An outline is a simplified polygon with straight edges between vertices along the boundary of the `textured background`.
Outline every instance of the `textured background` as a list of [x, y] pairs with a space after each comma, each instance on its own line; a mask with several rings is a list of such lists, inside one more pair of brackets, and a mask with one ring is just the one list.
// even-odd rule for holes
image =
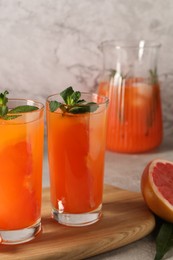
[[[52, 94], [61, 90], [67, 86], [72, 85], [81, 90], [89, 91], [95, 89], [96, 83], [102, 64], [102, 58], [101, 54], [97, 48], [101, 41], [113, 39], [118, 40], [151, 39], [161, 42], [162, 46], [160, 53], [159, 66], [159, 74], [173, 73], [173, 20], [172, 18], [173, 0], [159, 0], [155, 1], [149, 0], [61, 0], [0, 0], [0, 88], [10, 90], [11, 95], [32, 98], [36, 98], [44, 102], [47, 95]], [[166, 131], [172, 134], [172, 128], [173, 108], [172, 104], [173, 97], [172, 93], [173, 77], [170, 75], [167, 81], [163, 80], [163, 84], [162, 89], [164, 89], [162, 97], [163, 101], [164, 120]]]

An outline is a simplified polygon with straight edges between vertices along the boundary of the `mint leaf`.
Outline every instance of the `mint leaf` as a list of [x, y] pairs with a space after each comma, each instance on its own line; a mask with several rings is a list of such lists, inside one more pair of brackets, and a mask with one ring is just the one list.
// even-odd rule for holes
[[9, 112], [9, 114], [20, 113], [32, 112], [33, 111], [38, 110], [38, 107], [34, 106], [26, 105], [22, 105], [24, 106], [18, 106], [13, 109], [12, 108]]
[[78, 101], [81, 95], [82, 94], [78, 91], [74, 92], [73, 93], [70, 97], [71, 105], [76, 104]]
[[115, 76], [117, 72], [116, 70], [112, 69], [110, 71], [110, 76], [111, 78]]
[[93, 112], [97, 110], [98, 106], [97, 104], [92, 104], [88, 103], [88, 104], [81, 106], [75, 106], [69, 109], [68, 111], [69, 113], [78, 114], [90, 112]]
[[84, 99], [80, 99], [81, 95], [81, 92], [77, 91], [74, 91], [72, 87], [71, 86], [69, 87], [60, 93], [60, 95], [64, 101], [66, 103], [64, 104], [63, 104], [57, 101], [50, 101], [49, 104], [50, 111], [53, 112], [57, 110], [57, 108], [60, 108], [65, 114], [65, 112], [75, 114], [79, 114], [83, 113], [92, 112], [96, 111], [98, 107], [99, 107], [97, 103], [93, 102], [91, 102], [87, 103]]
[[22, 105], [24, 106], [18, 106], [13, 109], [12, 108], [9, 112], [8, 110], [8, 114], [5, 114], [3, 117], [4, 120], [8, 120], [17, 119], [15, 118], [22, 116], [20, 115], [10, 115], [12, 114], [21, 113], [25, 113], [34, 111], [38, 110], [38, 107], [34, 106], [26, 105]]
[[120, 78], [125, 79], [126, 79], [126, 78], [128, 74], [129, 73], [124, 74], [116, 72], [118, 71], [113, 69], [111, 70], [110, 71], [110, 78], [114, 77], [117, 73], [118, 74]]
[[10, 93], [6, 90], [5, 89], [4, 93], [0, 93], [0, 118], [3, 118], [8, 112], [8, 107], [6, 105], [8, 101], [8, 98], [5, 96]]
[[4, 93], [0, 93], [0, 106], [4, 105], [5, 106], [7, 104], [8, 100], [9, 99], [5, 96], [10, 93], [6, 90], [5, 89]]
[[158, 77], [157, 72], [157, 68], [156, 68], [153, 70], [150, 69], [149, 71], [151, 84], [154, 85], [158, 83]]
[[161, 260], [166, 253], [168, 252], [171, 247], [173, 247], [173, 224], [168, 222], [164, 222], [161, 227], [157, 237], [156, 240], [156, 254], [154, 260]]
[[5, 116], [8, 112], [8, 107], [4, 105], [0, 106], [0, 117], [1, 117]]
[[22, 115], [6, 115], [2, 118], [5, 120], [12, 120], [17, 118], [21, 116]]
[[71, 106], [75, 104], [76, 104], [79, 99], [81, 95], [82, 94], [78, 91], [75, 92], [72, 87], [68, 87], [68, 88], [61, 92], [60, 94], [63, 99], [67, 105], [71, 105]]
[[61, 96], [66, 104], [69, 104], [70, 102], [70, 98], [71, 96], [74, 92], [73, 88], [71, 86], [69, 87], [60, 93]]
[[99, 106], [97, 103], [93, 102], [90, 102], [85, 105], [90, 107], [90, 112], [93, 112], [97, 110]]
[[82, 100], [78, 100], [77, 103], [77, 104], [81, 103], [80, 104], [85, 102], [85, 100], [83, 98]]
[[51, 101], [49, 104], [50, 111], [53, 112], [57, 110], [57, 109], [63, 104], [57, 101]]

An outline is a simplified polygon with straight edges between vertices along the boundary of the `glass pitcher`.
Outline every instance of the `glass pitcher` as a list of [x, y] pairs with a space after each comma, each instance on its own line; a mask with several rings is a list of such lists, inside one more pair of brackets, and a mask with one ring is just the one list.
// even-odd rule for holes
[[115, 41], [106, 41], [99, 46], [103, 54], [103, 70], [98, 85], [98, 93], [109, 97], [107, 129], [107, 149], [118, 152], [129, 153], [136, 153], [145, 152], [159, 146], [162, 140], [163, 133], [162, 120], [161, 100], [160, 95], [160, 88], [157, 73], [157, 64], [158, 52], [160, 48], [160, 44], [150, 43], [143, 41], [136, 43], [126, 44], [122, 42], [117, 44]]

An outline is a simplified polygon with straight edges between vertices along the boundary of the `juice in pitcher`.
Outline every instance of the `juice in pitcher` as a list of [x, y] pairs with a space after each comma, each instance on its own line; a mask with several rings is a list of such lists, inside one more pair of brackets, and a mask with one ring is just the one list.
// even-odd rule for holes
[[160, 88], [159, 83], [150, 84], [152, 83], [148, 81], [150, 80], [142, 79], [129, 78], [121, 81], [121, 84], [115, 84], [115, 80], [110, 80], [110, 82], [102, 82], [99, 86], [98, 92], [109, 96], [108, 116], [107, 127], [107, 134], [106, 141], [107, 149], [119, 152], [125, 152], [129, 153], [144, 152], [152, 149], [156, 147], [161, 143], [163, 134], [162, 127], [162, 115], [161, 111]]
[[129, 153], [138, 153], [148, 151], [160, 145], [163, 136], [162, 115], [160, 91], [160, 87], [157, 74], [156, 58], [159, 45], [149, 44], [141, 40], [138, 45], [131, 44], [127, 45], [122, 43], [117, 45], [115, 42], [107, 42], [103, 44], [102, 49], [104, 56], [104, 68], [100, 82], [98, 84], [98, 93], [109, 98], [108, 113], [106, 145], [107, 149], [118, 152]]

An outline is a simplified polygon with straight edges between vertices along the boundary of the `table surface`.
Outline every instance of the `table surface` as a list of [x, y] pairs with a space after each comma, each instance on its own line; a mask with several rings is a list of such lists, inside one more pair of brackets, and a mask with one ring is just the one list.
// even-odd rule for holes
[[[105, 183], [108, 184], [114, 185], [118, 187], [132, 191], [140, 191], [140, 181], [143, 170], [149, 161], [158, 158], [173, 161], [173, 134], [165, 136], [163, 141], [161, 145], [156, 149], [150, 152], [142, 154], [125, 154], [115, 153], [107, 151], [105, 158]], [[139, 260], [143, 259], [148, 260], [153, 260], [155, 253], [155, 243], [152, 234], [138, 241], [118, 249], [90, 258], [90, 259], [95, 260], [133, 260]], [[49, 174], [47, 154], [47, 145], [45, 145], [44, 163], [43, 172], [43, 187], [49, 187]], [[173, 251], [167, 254], [167, 259], [173, 259]]]

